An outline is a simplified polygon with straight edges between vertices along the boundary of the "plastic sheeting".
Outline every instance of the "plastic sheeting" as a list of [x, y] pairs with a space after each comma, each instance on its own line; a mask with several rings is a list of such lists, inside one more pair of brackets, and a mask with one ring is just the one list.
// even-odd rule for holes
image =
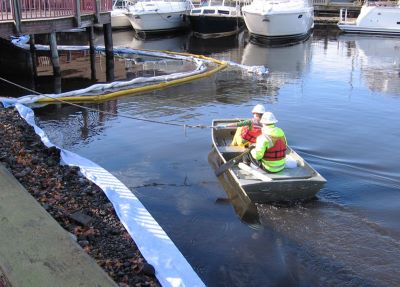
[[[153, 265], [156, 271], [156, 276], [162, 286], [181, 287], [190, 287], [205, 286], [205, 285], [159, 224], [155, 220], [138, 199], [128, 188], [115, 177], [106, 170], [89, 160], [67, 150], [58, 147], [61, 152], [61, 158], [64, 164], [79, 167], [82, 174], [102, 189], [112, 204], [120, 220], [138, 247], [142, 254], [149, 264]], [[44, 131], [36, 125], [34, 117], [34, 112], [29, 108], [21, 104], [16, 104], [15, 106], [21, 115], [34, 129], [36, 133], [40, 136], [42, 141], [47, 147], [56, 146], [51, 143]]]

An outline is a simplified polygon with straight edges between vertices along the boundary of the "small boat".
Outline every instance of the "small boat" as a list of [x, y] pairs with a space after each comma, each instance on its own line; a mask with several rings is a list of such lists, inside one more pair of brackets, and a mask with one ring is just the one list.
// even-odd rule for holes
[[131, 26], [130, 22], [126, 15], [127, 10], [128, 12], [128, 7], [133, 4], [133, 2], [128, 0], [114, 0], [113, 3], [112, 9], [110, 13], [111, 17], [111, 23], [112, 29], [121, 29], [130, 28]]
[[[243, 163], [235, 164], [220, 176], [228, 177], [239, 188], [240, 196], [246, 198], [254, 203], [285, 202], [299, 201], [312, 199], [320, 190], [327, 181], [289, 146], [286, 154], [287, 162], [292, 163], [288, 167], [277, 173], [268, 173], [258, 168], [253, 168]], [[222, 129], [213, 129], [212, 134], [213, 148], [218, 155], [220, 167], [239, 155], [243, 153], [246, 149], [235, 146], [230, 146], [231, 141], [236, 129], [228, 128]], [[224, 125], [239, 121], [238, 119], [221, 119], [213, 121], [213, 126]]]
[[245, 23], [252, 37], [263, 38], [269, 41], [283, 41], [305, 39], [311, 34], [312, 29], [314, 26], [314, 7], [306, 0], [255, 0], [249, 5], [243, 6], [242, 11]]
[[[202, 38], [215, 38], [233, 35], [241, 31], [245, 25], [241, 14], [241, 10], [239, 4], [232, 5], [228, 5], [225, 0], [219, 1], [215, 1], [209, 0], [207, 4], [205, 5], [194, 8], [190, 11], [189, 17], [194, 36]], [[234, 3], [233, 1], [228, 3]]]
[[192, 1], [187, 0], [138, 0], [133, 6], [129, 6], [126, 14], [133, 28], [136, 32], [151, 33], [156, 33], [186, 29], [189, 27], [189, 21], [187, 15], [193, 7]]
[[391, 35], [400, 35], [400, 1], [396, 2], [390, 1], [376, 1], [374, 2], [366, 1], [361, 8], [360, 13], [355, 21], [352, 21], [348, 19], [347, 9], [343, 8], [340, 11], [340, 19], [337, 25], [339, 29], [345, 32], [356, 33]]

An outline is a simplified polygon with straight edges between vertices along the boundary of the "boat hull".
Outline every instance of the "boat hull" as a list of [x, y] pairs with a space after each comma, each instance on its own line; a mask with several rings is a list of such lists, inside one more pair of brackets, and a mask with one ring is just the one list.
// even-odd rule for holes
[[[240, 165], [235, 165], [223, 173], [223, 177], [228, 178], [236, 184], [240, 191], [241, 198], [248, 198], [251, 202], [258, 203], [281, 202], [303, 201], [313, 199], [327, 181], [293, 150], [289, 147], [287, 153], [287, 157], [296, 162], [296, 167], [292, 168], [287, 168], [277, 173], [271, 174], [257, 169], [253, 173], [243, 169]], [[212, 133], [213, 143], [213, 147], [219, 156], [219, 165], [223, 164], [243, 152], [243, 148], [229, 146], [236, 129], [213, 129]], [[238, 120], [213, 120], [213, 126], [235, 122]], [[256, 174], [260, 174], [263, 178], [267, 177], [269, 180], [260, 179]]]
[[342, 19], [337, 25], [339, 29], [345, 32], [352, 33], [370, 34], [391, 35], [400, 35], [400, 6], [392, 6], [394, 7], [386, 6], [380, 6], [376, 4], [370, 7], [369, 4], [362, 6], [360, 13], [355, 22], [348, 22]]
[[111, 13], [111, 25], [113, 29], [120, 29], [131, 28], [131, 24], [128, 18], [125, 14], [112, 14], [112, 11]]
[[210, 16], [204, 15], [190, 15], [189, 18], [191, 27], [193, 31], [195, 36], [202, 38], [206, 38], [228, 36], [233, 35], [241, 31], [244, 27], [244, 21], [239, 17]]
[[323, 186], [325, 184], [320, 180], [313, 180], [298, 180], [279, 182], [280, 181], [272, 182], [267, 185], [261, 183], [257, 184], [246, 185], [242, 185], [243, 189], [248, 196], [252, 202], [261, 203], [272, 202], [289, 201], [293, 201], [308, 200], [313, 199]]
[[400, 35], [400, 29], [390, 29], [379, 27], [361, 27], [355, 24], [338, 24], [337, 26], [341, 31], [349, 33], [366, 34], [387, 35]]
[[153, 33], [184, 29], [188, 28], [189, 23], [186, 15], [184, 11], [177, 12], [159, 13], [135, 14], [128, 14], [128, 18], [132, 26], [136, 31], [141, 32]]
[[313, 27], [313, 8], [305, 8], [299, 11], [281, 13], [265, 14], [243, 11], [244, 20], [249, 31], [254, 37], [274, 38], [278, 40], [289, 38], [293, 39], [305, 37], [310, 34]]

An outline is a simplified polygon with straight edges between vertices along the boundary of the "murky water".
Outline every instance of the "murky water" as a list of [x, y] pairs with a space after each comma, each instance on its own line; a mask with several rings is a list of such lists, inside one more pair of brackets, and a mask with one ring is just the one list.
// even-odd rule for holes
[[[39, 122], [53, 142], [96, 162], [113, 173], [135, 193], [172, 239], [208, 286], [400, 286], [400, 153], [398, 152], [400, 135], [400, 42], [397, 38], [351, 35], [315, 31], [313, 36], [306, 42], [288, 47], [262, 47], [248, 42], [243, 34], [236, 38], [203, 41], [183, 35], [165, 38], [140, 40], [134, 38], [132, 32], [114, 33], [114, 44], [146, 49], [162, 49], [206, 54], [218, 59], [229, 60], [248, 65], [266, 65], [271, 73], [263, 78], [249, 75], [236, 68], [229, 68], [209, 78], [145, 94], [128, 96], [107, 102], [89, 106], [115, 112], [116, 116], [106, 116], [63, 105], [50, 105], [36, 110]], [[210, 131], [205, 129], [193, 129], [185, 131], [179, 127], [131, 120], [120, 115], [127, 115], [166, 122], [209, 125], [213, 118], [249, 117], [251, 108], [257, 103], [264, 103], [278, 118], [279, 124], [286, 132], [289, 144], [328, 180], [315, 201], [293, 206], [258, 205], [256, 218], [240, 218], [209, 164], [207, 158], [211, 145]]]

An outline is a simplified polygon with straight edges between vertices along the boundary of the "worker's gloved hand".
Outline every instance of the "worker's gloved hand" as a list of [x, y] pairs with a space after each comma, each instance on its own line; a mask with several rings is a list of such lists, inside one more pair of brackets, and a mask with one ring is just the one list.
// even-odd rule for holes
[[218, 129], [223, 129], [227, 127], [226, 125], [218, 125], [215, 127], [218, 131]]

